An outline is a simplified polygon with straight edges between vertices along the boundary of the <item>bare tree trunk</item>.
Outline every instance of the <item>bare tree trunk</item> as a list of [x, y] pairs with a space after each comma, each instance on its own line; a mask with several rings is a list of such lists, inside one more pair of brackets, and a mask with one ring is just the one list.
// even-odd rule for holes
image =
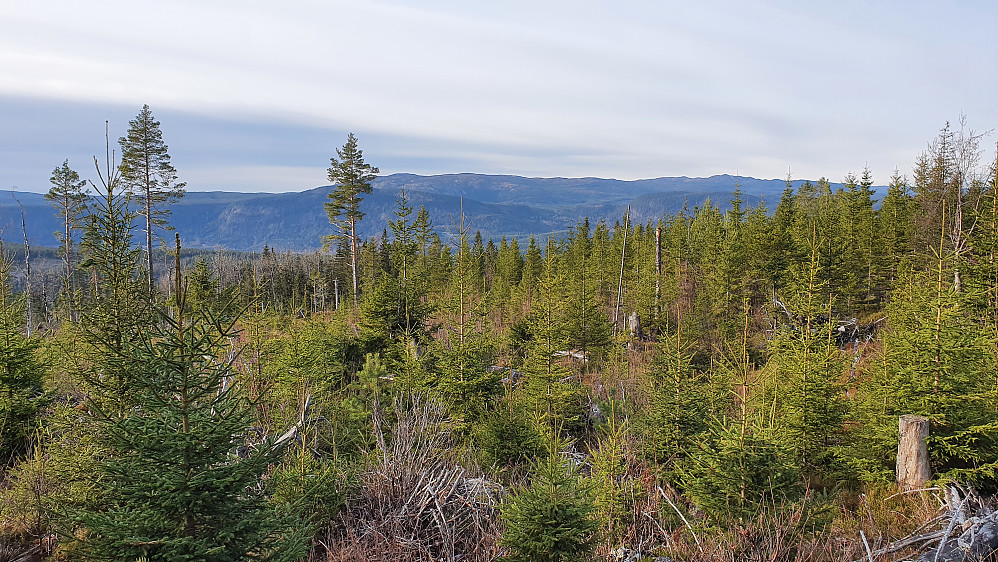
[[358, 279], [358, 263], [357, 246], [356, 223], [356, 219], [352, 217], [350, 219], [350, 228], [351, 232], [350, 236], [351, 250], [352, 283], [354, 307], [356, 307], [358, 303], [358, 288], [359, 284]]
[[26, 305], [26, 334], [30, 337], [32, 333], [31, 279], [30, 258], [30, 250], [28, 238], [26, 232], [26, 227], [23, 206], [15, 196], [15, 200], [20, 208], [20, 215], [25, 254], [24, 258], [25, 262], [25, 283]]
[[932, 474], [929, 463], [926, 439], [929, 433], [929, 422], [926, 417], [913, 415], [904, 415], [899, 417], [899, 441], [896, 468], [897, 483], [905, 490], [914, 490], [924, 488]]
[[64, 261], [66, 280], [65, 280], [67, 292], [72, 295], [72, 279], [71, 256], [72, 241], [71, 236], [71, 227], [69, 199], [68, 196], [65, 200], [64, 213]]
[[146, 239], [147, 261], [147, 289], [152, 296], [154, 285], [152, 246], [152, 230], [153, 226], [151, 214], [151, 196], [150, 191], [147, 186], [145, 201], [146, 225]]

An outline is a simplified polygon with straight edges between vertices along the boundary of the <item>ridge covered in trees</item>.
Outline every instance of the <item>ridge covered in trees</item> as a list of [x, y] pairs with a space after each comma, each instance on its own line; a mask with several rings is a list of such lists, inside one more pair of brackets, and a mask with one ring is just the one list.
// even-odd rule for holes
[[[581, 178], [531, 178], [477, 174], [446, 174], [427, 176], [400, 173], [378, 176], [371, 182], [372, 192], [364, 197], [362, 212], [373, 219], [358, 223], [358, 235], [365, 239], [378, 235], [393, 215], [399, 190], [404, 188], [415, 207], [424, 206], [435, 224], [449, 226], [463, 207], [466, 217], [485, 238], [518, 237], [562, 235], [568, 225], [587, 215], [594, 224], [599, 220], [620, 220], [629, 204], [633, 221], [642, 223], [698, 206], [709, 198], [726, 211], [735, 185], [741, 185], [744, 202], [753, 206], [764, 200], [771, 206], [779, 200], [786, 181], [720, 175], [704, 178], [673, 177], [628, 181]], [[191, 191], [169, 205], [171, 226], [185, 234], [185, 249], [215, 249], [219, 247], [239, 251], [262, 251], [263, 247], [308, 252], [321, 248], [323, 237], [331, 233], [324, 204], [332, 186], [322, 186], [302, 191], [282, 193], [249, 193], [206, 191]], [[52, 245], [52, 233], [63, 227], [40, 193], [21, 192], [0, 194], [0, 233], [6, 241], [21, 242], [19, 201], [23, 205], [29, 239], [33, 244]], [[441, 235], [448, 244], [453, 244], [448, 228], [441, 228]], [[886, 185], [877, 186], [879, 196], [886, 192]], [[806, 180], [793, 180], [795, 190]], [[831, 183], [833, 191], [842, 185]]]
[[[679, 559], [855, 560], [900, 539], [934, 518], [929, 491], [903, 491], [894, 484], [899, 415], [927, 417], [933, 490], [955, 484], [988, 495], [998, 490], [998, 170], [984, 159], [978, 135], [946, 125], [921, 155], [910, 178], [897, 171], [879, 198], [869, 169], [845, 176], [839, 188], [826, 181], [788, 183], [778, 202], [749, 204], [737, 185], [723, 209], [714, 201], [648, 220], [625, 212], [615, 221], [579, 218], [557, 235], [489, 238], [460, 213], [451, 224], [438, 224], [402, 190], [389, 221], [365, 214], [363, 197], [379, 170], [366, 163], [353, 134], [331, 161], [326, 252], [188, 253], [177, 232], [169, 264], [153, 266], [150, 244], [136, 244], [136, 213], [155, 215], [125, 179], [135, 164], [116, 164], [109, 149], [88, 187], [66, 161], [53, 171], [50, 199], [62, 224], [58, 289], [31, 281], [30, 272], [4, 252], [0, 267], [0, 548], [36, 548], [57, 559], [176, 560], [492, 560]], [[359, 223], [377, 223], [376, 237], [357, 236]]]

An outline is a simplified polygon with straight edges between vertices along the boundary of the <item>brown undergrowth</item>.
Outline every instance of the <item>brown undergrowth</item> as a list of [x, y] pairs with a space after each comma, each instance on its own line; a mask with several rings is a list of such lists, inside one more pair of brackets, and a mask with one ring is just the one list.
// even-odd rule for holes
[[471, 463], [458, 460], [451, 434], [451, 420], [446, 416], [442, 403], [414, 395], [408, 399], [396, 398], [394, 402], [395, 422], [389, 426], [383, 414], [375, 408], [374, 425], [378, 449], [369, 459], [368, 467], [360, 476], [360, 486], [319, 542], [320, 548], [313, 555], [314, 560], [345, 561], [430, 561], [443, 560], [484, 561], [493, 559], [497, 556], [499, 486], [482, 477]]

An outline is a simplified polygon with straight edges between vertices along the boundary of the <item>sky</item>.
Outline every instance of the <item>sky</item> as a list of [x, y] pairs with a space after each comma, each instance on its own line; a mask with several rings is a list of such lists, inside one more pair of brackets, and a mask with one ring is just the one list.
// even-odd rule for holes
[[[642, 1], [538, 0], [470, 1], [221, 0], [0, 0], [0, 190], [47, 191], [52, 169], [66, 160], [84, 177], [93, 177], [93, 156], [105, 157], [105, 120], [113, 149], [143, 104], [151, 105], [181, 180], [193, 191], [299, 191], [325, 184], [329, 159], [353, 131], [368, 161], [386, 173], [483, 173], [546, 177], [601, 177], [623, 179], [731, 174], [761, 178], [840, 179], [869, 166], [877, 183], [886, 183], [895, 169], [909, 175], [916, 158], [947, 121], [956, 124], [964, 114], [968, 128], [982, 134], [998, 126], [998, 47], [993, 39], [998, 3], [989, 1]], [[993, 162], [995, 135], [985, 136], [983, 160]]]

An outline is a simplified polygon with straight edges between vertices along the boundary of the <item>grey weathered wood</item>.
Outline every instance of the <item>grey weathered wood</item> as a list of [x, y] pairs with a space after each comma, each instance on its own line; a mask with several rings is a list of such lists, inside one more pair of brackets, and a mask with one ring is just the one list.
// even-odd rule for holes
[[919, 558], [917, 562], [967, 562], [988, 559], [998, 550], [998, 512], [987, 516], [973, 518], [959, 537], [949, 539], [942, 543], [938, 548], [924, 554]]
[[641, 339], [643, 335], [640, 317], [636, 311], [630, 314], [627, 319], [627, 327], [630, 333], [633, 338]]
[[929, 421], [925, 416], [905, 415], [899, 417], [899, 441], [896, 468], [897, 481], [900, 487], [906, 491], [924, 488], [926, 484], [932, 475], [929, 463], [926, 439], [929, 432]]

